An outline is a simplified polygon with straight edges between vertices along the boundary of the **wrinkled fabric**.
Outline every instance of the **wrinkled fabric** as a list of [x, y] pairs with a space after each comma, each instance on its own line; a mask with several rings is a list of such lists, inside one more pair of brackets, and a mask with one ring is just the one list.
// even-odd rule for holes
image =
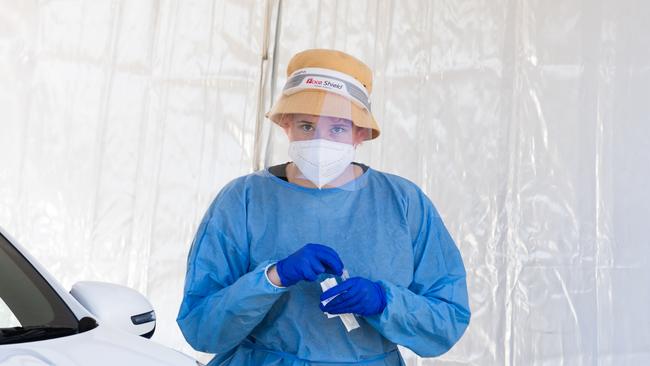
[[[301, 187], [277, 178], [265, 170], [241, 177], [228, 184], [213, 201], [200, 225], [189, 254], [185, 290], [177, 321], [186, 339], [196, 350], [218, 354], [209, 365], [312, 365], [337, 363], [375, 365], [403, 365], [395, 344], [404, 345], [423, 357], [437, 356], [449, 350], [465, 331], [470, 319], [464, 267], [460, 254], [432, 203], [415, 184], [397, 176], [368, 169], [363, 175], [341, 187], [323, 190]], [[338, 318], [329, 319], [319, 308], [321, 290], [318, 282], [301, 282], [286, 288], [273, 286], [264, 274], [269, 265], [288, 256], [309, 242], [317, 242], [331, 247], [338, 253], [351, 276], [359, 276], [380, 282], [386, 290], [387, 305], [382, 314], [358, 318], [361, 328], [348, 333]]]

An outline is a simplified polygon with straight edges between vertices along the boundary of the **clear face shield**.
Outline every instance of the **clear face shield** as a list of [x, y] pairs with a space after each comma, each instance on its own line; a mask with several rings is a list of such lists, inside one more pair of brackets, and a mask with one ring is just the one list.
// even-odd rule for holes
[[[370, 106], [368, 96], [362, 84], [346, 75], [328, 69], [300, 69], [290, 76], [284, 88], [282, 96], [274, 108], [272, 119], [281, 127], [288, 142], [287, 152], [290, 163], [285, 166], [283, 178], [290, 182], [304, 187], [321, 189], [349, 187], [354, 188], [356, 180], [362, 176], [367, 168], [354, 160], [356, 148], [363, 142], [373, 137], [375, 132], [369, 126], [368, 119]], [[277, 168], [269, 170], [276, 175], [283, 174], [282, 169]]]

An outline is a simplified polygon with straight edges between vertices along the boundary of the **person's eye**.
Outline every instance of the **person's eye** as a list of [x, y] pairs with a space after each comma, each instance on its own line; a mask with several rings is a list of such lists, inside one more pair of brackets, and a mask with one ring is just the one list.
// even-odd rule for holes
[[303, 123], [304, 124], [300, 124], [299, 127], [302, 131], [306, 132], [310, 132], [314, 130], [314, 128], [311, 124]]
[[341, 134], [347, 131], [347, 129], [343, 127], [333, 127], [331, 130], [332, 133], [337, 134]]

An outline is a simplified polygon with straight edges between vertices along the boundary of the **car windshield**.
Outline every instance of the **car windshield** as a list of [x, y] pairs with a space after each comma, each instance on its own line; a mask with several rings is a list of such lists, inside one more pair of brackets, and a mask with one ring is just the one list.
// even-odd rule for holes
[[78, 332], [79, 322], [69, 308], [48, 283], [20, 252], [11, 244], [7, 238], [0, 234], [0, 344], [29, 342], [73, 334]]

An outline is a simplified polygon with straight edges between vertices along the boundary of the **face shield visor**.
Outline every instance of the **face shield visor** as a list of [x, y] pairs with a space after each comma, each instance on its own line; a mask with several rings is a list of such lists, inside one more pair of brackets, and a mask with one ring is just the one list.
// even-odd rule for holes
[[361, 83], [346, 74], [327, 69], [313, 68], [296, 70], [287, 80], [281, 97], [267, 116], [282, 128], [288, 142], [287, 152], [290, 163], [284, 165], [284, 170], [267, 166], [275, 176], [284, 174], [283, 179], [302, 186], [324, 189], [355, 186], [355, 181], [364, 173], [365, 167], [361, 164], [354, 163], [355, 150], [363, 141], [375, 138], [379, 134], [379, 130], [370, 111], [369, 95]]

